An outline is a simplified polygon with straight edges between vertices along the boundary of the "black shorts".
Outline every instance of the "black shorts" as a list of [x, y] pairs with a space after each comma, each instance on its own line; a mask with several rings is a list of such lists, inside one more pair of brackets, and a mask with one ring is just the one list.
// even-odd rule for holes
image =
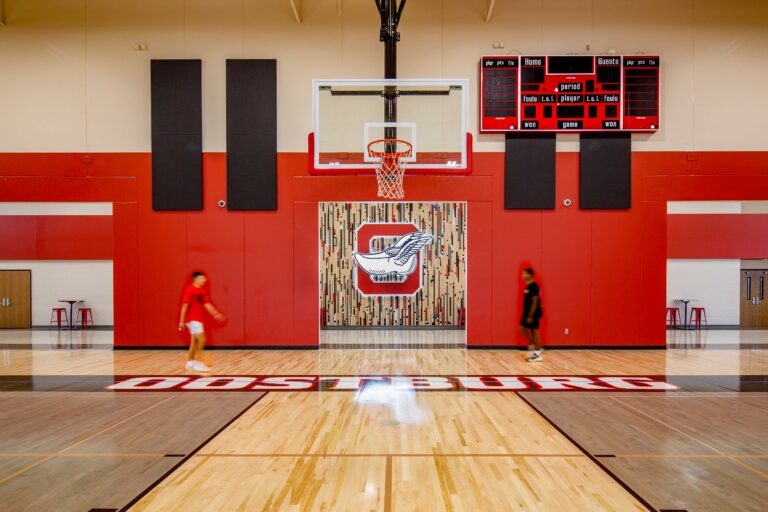
[[525, 316], [521, 318], [520, 325], [521, 327], [534, 330], [539, 329], [540, 319], [541, 315], [534, 315], [534, 316], [531, 322], [528, 322], [528, 317]]

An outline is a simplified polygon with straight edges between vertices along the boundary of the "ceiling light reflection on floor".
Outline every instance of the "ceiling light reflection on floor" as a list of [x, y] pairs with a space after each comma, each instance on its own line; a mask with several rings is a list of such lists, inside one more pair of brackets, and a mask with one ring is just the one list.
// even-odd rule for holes
[[403, 382], [384, 382], [368, 381], [356, 395], [355, 400], [357, 406], [383, 406], [391, 409], [392, 417], [385, 420], [384, 425], [417, 424], [425, 422], [425, 415], [418, 406], [416, 398], [416, 393], [411, 386]]

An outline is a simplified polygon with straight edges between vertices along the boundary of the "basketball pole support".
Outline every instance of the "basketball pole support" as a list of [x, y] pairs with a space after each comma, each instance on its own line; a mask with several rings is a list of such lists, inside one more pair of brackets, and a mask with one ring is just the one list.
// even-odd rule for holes
[[[400, 39], [400, 33], [397, 31], [406, 0], [392, 0], [374, 0], [381, 17], [380, 40], [385, 46], [385, 79], [397, 79], [397, 44]], [[397, 122], [397, 89], [393, 86], [386, 86], [384, 91], [385, 105], [384, 118], [386, 122]], [[385, 127], [385, 139], [397, 139], [397, 127]], [[392, 152], [396, 148], [386, 148], [386, 150]]]

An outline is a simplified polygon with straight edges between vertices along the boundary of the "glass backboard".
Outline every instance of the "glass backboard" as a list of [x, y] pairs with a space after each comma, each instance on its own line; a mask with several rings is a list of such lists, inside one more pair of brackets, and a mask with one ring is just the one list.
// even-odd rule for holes
[[401, 139], [413, 144], [412, 155], [405, 160], [407, 174], [468, 174], [471, 170], [471, 136], [468, 131], [467, 115], [468, 107], [468, 81], [463, 79], [420, 79], [370, 80], [340, 79], [336, 80], [313, 80], [313, 131], [309, 136], [310, 172], [314, 174], [366, 174], [374, 172], [374, 159], [368, 156], [367, 144], [380, 139]]

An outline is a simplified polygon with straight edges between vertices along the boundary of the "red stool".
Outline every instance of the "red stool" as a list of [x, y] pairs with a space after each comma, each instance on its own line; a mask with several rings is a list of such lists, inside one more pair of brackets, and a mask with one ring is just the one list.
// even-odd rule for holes
[[693, 307], [691, 310], [689, 325], [694, 322], [694, 318], [695, 320], [697, 330], [700, 328], [702, 320], [707, 328], [708, 325], [705, 308], [703, 307]]
[[678, 321], [681, 321], [681, 317], [679, 308], [675, 307], [666, 307], [666, 313], [667, 325], [670, 327], [676, 328], [678, 324]]
[[66, 310], [66, 308], [52, 308], [51, 316], [49, 322], [49, 330], [52, 326], [55, 320], [58, 329], [61, 329], [62, 323], [62, 317], [67, 328], [69, 326], [69, 322]]
[[76, 323], [80, 323], [82, 328], [84, 329], [88, 327], [90, 321], [90, 327], [94, 326], [93, 322], [92, 309], [90, 308], [79, 308], [77, 315]]

